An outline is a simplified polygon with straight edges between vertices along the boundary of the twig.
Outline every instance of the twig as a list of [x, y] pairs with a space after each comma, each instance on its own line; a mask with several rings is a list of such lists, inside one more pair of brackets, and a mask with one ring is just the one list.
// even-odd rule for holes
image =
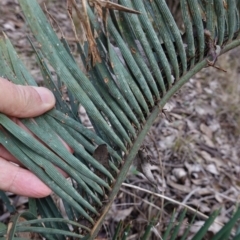
[[[146, 200], [141, 198], [135, 194], [125, 190], [126, 189], [120, 188], [121, 191], [126, 193], [127, 194], [139, 199], [145, 203], [155, 208], [160, 211], [162, 211], [162, 208], [160, 208], [154, 204]], [[136, 204], [134, 205], [140, 205], [142, 203], [138, 203]], [[125, 206], [126, 204], [127, 203], [122, 204]], [[134, 204], [133, 202], [132, 204], [133, 206]], [[116, 204], [116, 206], [118, 205], [120, 204]]]
[[[123, 186], [139, 190], [153, 195], [160, 198], [164, 198], [166, 200], [170, 202], [181, 206], [188, 209], [188, 210], [197, 215], [205, 220], [209, 219], [208, 218], [208, 216], [198, 211], [198, 210], [188, 206], [180, 202], [170, 198], [161, 194], [156, 193], [142, 188], [140, 187], [125, 183], [122, 183], [122, 187]], [[222, 227], [224, 226], [224, 224], [215, 220], [214, 221], [214, 222]]]
[[[165, 183], [164, 172], [164, 165], [163, 165], [159, 150], [158, 145], [157, 147], [156, 141], [152, 139], [153, 142], [156, 150], [158, 154], [159, 164], [160, 169], [161, 171], [161, 175], [163, 183], [163, 184]], [[162, 202], [160, 203], [162, 203], [161, 210], [162, 210], [160, 216], [160, 222], [162, 222], [163, 214], [162, 214], [164, 211], [164, 198], [162, 198]], [[164, 186], [163, 188], [163, 191], [162, 192], [164, 196]]]

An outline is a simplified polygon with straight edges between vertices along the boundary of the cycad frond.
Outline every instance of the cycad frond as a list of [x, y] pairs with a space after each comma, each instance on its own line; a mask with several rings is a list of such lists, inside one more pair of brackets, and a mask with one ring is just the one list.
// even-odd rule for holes
[[[238, 38], [240, 26], [239, 9], [239, 1], [235, 0], [224, 1], [220, 0], [202, 1], [181, 0], [178, 6], [181, 10], [184, 30], [181, 32], [171, 13], [166, 2], [161, 0], [118, 0], [119, 4], [125, 6], [118, 11], [106, 8], [102, 5], [101, 13], [106, 17], [99, 19], [98, 3], [104, 4], [105, 1], [89, 1], [92, 5], [83, 0], [85, 13], [87, 17], [85, 27], [87, 41], [78, 43], [78, 51], [86, 69], [80, 69], [69, 52], [66, 39], [59, 40], [36, 1], [30, 0], [19, 0], [24, 15], [38, 43], [35, 49], [39, 65], [46, 83], [55, 93], [57, 101], [57, 108], [34, 120], [28, 119], [21, 120], [49, 149], [21, 129], [4, 115], [0, 113], [0, 122], [5, 130], [1, 130], [0, 143], [5, 147], [49, 186], [61, 197], [67, 214], [70, 220], [77, 220], [86, 227], [83, 231], [83, 236], [90, 234], [92, 239], [96, 235], [111, 204], [126, 176], [127, 172], [149, 129], [167, 101], [197, 72], [208, 65], [214, 66], [219, 54], [240, 45]], [[7, 37], [0, 42], [0, 73], [17, 84], [37, 85], [18, 58]], [[58, 77], [67, 87], [72, 100], [70, 108], [61, 98], [61, 94], [48, 69], [48, 63], [53, 67]], [[95, 131], [91, 131], [82, 125], [76, 114], [78, 102], [84, 107]], [[50, 217], [51, 199], [47, 198], [43, 200], [38, 200], [38, 209], [42, 217]], [[74, 151], [74, 156], [67, 152], [56, 135], [59, 135]], [[57, 166], [71, 176], [71, 183], [64, 179], [53, 166]], [[134, 13], [125, 12], [126, 9], [135, 9]], [[49, 207], [42, 205], [44, 200]], [[106, 1], [106, 7], [112, 2]], [[56, 208], [55, 217], [59, 214]], [[97, 10], [97, 16], [93, 13]]]

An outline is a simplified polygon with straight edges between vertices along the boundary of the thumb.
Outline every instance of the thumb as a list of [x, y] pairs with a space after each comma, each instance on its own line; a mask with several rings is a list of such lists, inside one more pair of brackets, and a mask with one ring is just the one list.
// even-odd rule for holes
[[23, 118], [24, 117], [32, 117], [40, 115], [54, 107], [55, 103], [55, 99], [53, 93], [49, 90], [45, 88], [41, 87], [36, 87], [16, 85], [3, 78], [0, 78], [0, 112], [13, 117]]

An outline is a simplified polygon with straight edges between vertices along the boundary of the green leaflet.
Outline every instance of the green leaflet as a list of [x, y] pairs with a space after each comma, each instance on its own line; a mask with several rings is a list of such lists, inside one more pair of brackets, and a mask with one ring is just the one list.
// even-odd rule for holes
[[[119, 138], [112, 130], [107, 123], [100, 114], [99, 110], [103, 111], [112, 123], [124, 137], [125, 135], [123, 129], [121, 132], [122, 126], [116, 118], [112, 112], [107, 106], [95, 89], [78, 67], [63, 47], [61, 43], [51, 28], [46, 19], [40, 8], [36, 2], [31, 0], [23, 1], [19, 0], [20, 4], [22, 8], [26, 15], [29, 25], [39, 42], [42, 46], [42, 51], [45, 56], [50, 62], [53, 67], [54, 67], [57, 74], [62, 77], [62, 79], [66, 84], [70, 90], [76, 97], [79, 101], [85, 108], [88, 113], [92, 118], [106, 133], [113, 141], [117, 143], [122, 150], [126, 150], [123, 144]], [[100, 108], [98, 111], [96, 107]]]
[[[105, 182], [91, 172], [86, 166], [69, 154], [68, 159], [69, 157], [69, 161], [68, 164], [60, 160], [59, 157], [43, 145], [37, 140], [34, 137], [27, 133], [5, 116], [2, 114], [0, 114], [0, 122], [2, 126], [3, 126], [21, 141], [25, 144], [29, 146], [41, 156], [47, 159], [58, 166], [59, 167], [64, 171], [68, 169], [68, 165], [73, 166], [74, 168], [78, 167], [76, 170], [80, 173], [81, 173], [85, 176], [90, 178], [100, 183], [104, 186], [108, 188], [110, 188], [109, 187], [106, 182]], [[59, 147], [62, 148], [62, 146]], [[58, 161], [56, 160], [59, 159]]]

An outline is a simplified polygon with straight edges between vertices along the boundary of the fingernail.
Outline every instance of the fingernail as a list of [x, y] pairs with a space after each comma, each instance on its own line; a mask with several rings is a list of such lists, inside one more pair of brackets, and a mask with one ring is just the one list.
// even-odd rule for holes
[[53, 107], [55, 103], [55, 98], [52, 92], [46, 88], [42, 87], [33, 87], [38, 93], [41, 98], [42, 102], [46, 105], [50, 107], [50, 106]]

